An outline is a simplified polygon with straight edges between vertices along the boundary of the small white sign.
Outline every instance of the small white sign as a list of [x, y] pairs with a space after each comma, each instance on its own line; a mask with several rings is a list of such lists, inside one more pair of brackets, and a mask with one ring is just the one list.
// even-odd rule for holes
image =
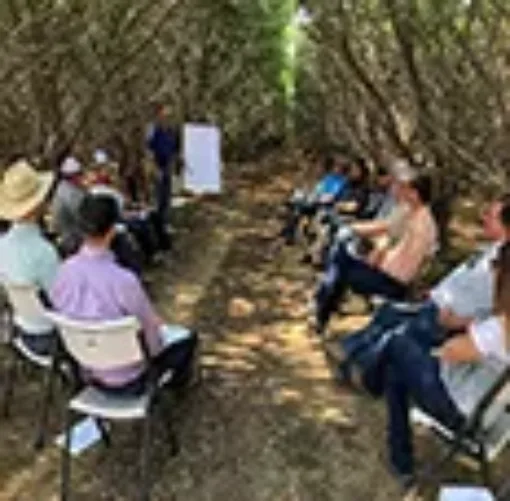
[[495, 501], [494, 497], [487, 489], [475, 487], [445, 487], [441, 489], [439, 501]]
[[184, 180], [185, 188], [195, 193], [201, 194], [206, 193], [221, 193], [221, 136], [219, 128], [211, 125], [195, 124], [186, 124], [184, 127], [184, 159], [185, 163]]

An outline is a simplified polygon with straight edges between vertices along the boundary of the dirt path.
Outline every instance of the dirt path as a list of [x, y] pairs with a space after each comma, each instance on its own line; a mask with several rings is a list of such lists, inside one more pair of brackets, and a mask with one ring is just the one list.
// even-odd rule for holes
[[[205, 380], [203, 386], [176, 407], [176, 425], [182, 446], [181, 455], [170, 459], [165, 442], [157, 439], [154, 454], [154, 500], [197, 501], [296, 501], [359, 500], [392, 501], [398, 498], [395, 487], [385, 470], [384, 410], [380, 405], [334, 388], [322, 356], [307, 331], [305, 309], [310, 281], [309, 271], [298, 265], [294, 254], [287, 251], [271, 262], [266, 259], [268, 238], [274, 230], [273, 210], [287, 188], [288, 172], [277, 179], [254, 167], [247, 167], [228, 182], [228, 194], [218, 201], [202, 202], [184, 224], [190, 230], [180, 241], [175, 265], [155, 271], [148, 277], [160, 308], [168, 318], [197, 327], [201, 335]], [[51, 446], [36, 457], [22, 440], [30, 436], [29, 417], [2, 426], [0, 441], [0, 500], [39, 501], [55, 499], [58, 492], [58, 452]], [[73, 486], [76, 500], [131, 499], [136, 498], [136, 436], [131, 427], [119, 427], [112, 452], [108, 454], [99, 446], [74, 462]], [[10, 458], [5, 448], [11, 446], [16, 453]]]

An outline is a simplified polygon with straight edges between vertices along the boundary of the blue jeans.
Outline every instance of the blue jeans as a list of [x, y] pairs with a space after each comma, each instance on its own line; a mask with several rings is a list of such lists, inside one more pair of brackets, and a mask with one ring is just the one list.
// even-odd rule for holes
[[336, 249], [335, 253], [328, 264], [326, 272], [316, 292], [316, 315], [317, 324], [321, 329], [326, 327], [332, 314], [338, 305], [348, 287], [361, 295], [380, 295], [391, 299], [402, 300], [408, 295], [408, 287], [382, 271], [368, 264], [364, 261], [349, 254], [346, 244], [341, 243]]
[[386, 347], [384, 358], [384, 377], [387, 407], [388, 411], [388, 441], [390, 453], [390, 460], [393, 467], [399, 474], [412, 474], [414, 469], [414, 462], [412, 438], [412, 429], [410, 424], [409, 413], [411, 404], [415, 403], [428, 414], [452, 430], [458, 430], [465, 424], [465, 419], [451, 398], [440, 376], [440, 364], [437, 358], [430, 355], [430, 349], [436, 345], [437, 339], [432, 335], [427, 339], [423, 330], [418, 343], [411, 335], [397, 335], [391, 338]]
[[343, 349], [348, 356], [355, 362], [358, 356], [365, 350], [369, 349], [374, 343], [378, 341], [385, 332], [405, 322], [406, 328], [405, 333], [425, 348], [429, 347], [432, 341], [437, 347], [445, 340], [446, 333], [439, 323], [439, 309], [431, 300], [423, 303], [405, 307], [389, 302], [380, 307], [374, 315], [369, 325], [340, 340]]

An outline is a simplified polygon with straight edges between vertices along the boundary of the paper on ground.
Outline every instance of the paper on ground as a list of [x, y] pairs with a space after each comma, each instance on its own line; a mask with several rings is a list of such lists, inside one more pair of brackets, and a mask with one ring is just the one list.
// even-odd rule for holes
[[[70, 451], [72, 455], [76, 457], [99, 441], [101, 440], [101, 434], [94, 418], [89, 417], [80, 421], [73, 426], [72, 430]], [[56, 439], [56, 444], [63, 449], [65, 441], [65, 436], [62, 432]]]
[[181, 208], [185, 206], [189, 203], [189, 199], [184, 197], [173, 197], [171, 201], [171, 204], [172, 208]]
[[494, 497], [486, 488], [470, 487], [444, 487], [441, 491], [439, 501], [495, 501]]
[[178, 325], [163, 325], [160, 330], [160, 335], [163, 341], [164, 347], [184, 340], [190, 338], [190, 330], [182, 326]]

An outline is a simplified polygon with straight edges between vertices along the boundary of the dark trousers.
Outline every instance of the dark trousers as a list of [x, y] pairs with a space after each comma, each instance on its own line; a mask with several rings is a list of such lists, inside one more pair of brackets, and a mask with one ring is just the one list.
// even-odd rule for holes
[[450, 429], [458, 430], [464, 425], [465, 419], [451, 398], [440, 376], [440, 365], [438, 359], [430, 354], [430, 350], [436, 343], [435, 337], [431, 336], [427, 347], [427, 341], [422, 331], [419, 344], [412, 336], [401, 335], [394, 336], [387, 344], [384, 363], [385, 370], [384, 374], [386, 397], [388, 413], [388, 441], [390, 453], [390, 460], [393, 467], [399, 474], [413, 474], [414, 462], [412, 432], [409, 415], [410, 407], [413, 402], [430, 415]]
[[380, 270], [353, 256], [349, 253], [345, 244], [339, 244], [329, 263], [316, 293], [316, 318], [318, 326], [322, 328], [326, 327], [332, 314], [337, 307], [348, 287], [357, 293], [364, 295], [380, 295], [390, 299], [403, 300], [408, 294], [408, 286], [398, 281]]
[[57, 340], [58, 334], [54, 331], [47, 334], [37, 335], [28, 334], [24, 332], [20, 329], [17, 329], [17, 333], [21, 338], [23, 342], [28, 348], [32, 352], [40, 356], [52, 356], [55, 352], [55, 347]]
[[128, 269], [137, 275], [140, 276], [142, 272], [142, 268], [143, 258], [139, 248], [129, 232], [117, 232], [111, 244], [111, 249], [114, 254], [118, 264]]
[[297, 235], [297, 231], [300, 221], [306, 217], [312, 218], [318, 209], [318, 205], [315, 201], [301, 200], [292, 200], [286, 203], [286, 210], [285, 223], [279, 235], [288, 243], [291, 244], [295, 242]]
[[156, 181], [155, 188], [156, 211], [164, 226], [170, 222], [172, 179], [172, 177], [169, 166], [158, 166], [159, 170], [159, 175]]
[[150, 260], [157, 251], [170, 249], [170, 239], [166, 232], [163, 222], [160, 217], [156, 212], [150, 212], [146, 218], [132, 217], [125, 221], [130, 233], [134, 236], [142, 251], [146, 259]]
[[[156, 356], [151, 361], [151, 369], [155, 372], [157, 377], [161, 376], [171, 369], [173, 374], [170, 387], [178, 387], [184, 385], [192, 374], [193, 368], [193, 361], [195, 356], [198, 343], [198, 336], [193, 333], [190, 337], [179, 342], [167, 346]], [[118, 395], [135, 396], [144, 392], [146, 387], [147, 379], [147, 373], [144, 373], [141, 377], [120, 387], [108, 387], [94, 380], [93, 384], [103, 390]]]

